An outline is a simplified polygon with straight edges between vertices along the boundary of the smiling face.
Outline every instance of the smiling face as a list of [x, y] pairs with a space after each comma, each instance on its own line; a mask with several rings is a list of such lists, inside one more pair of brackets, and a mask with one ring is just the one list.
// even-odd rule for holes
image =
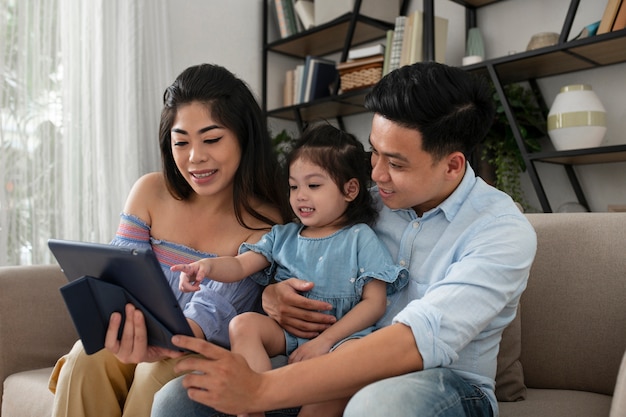
[[372, 179], [378, 187], [380, 195], [385, 205], [392, 209], [402, 209], [413, 208], [419, 216], [442, 203], [454, 190], [462, 179], [465, 169], [465, 159], [462, 153], [456, 152], [450, 154], [437, 161], [431, 155], [422, 149], [422, 139], [419, 131], [404, 127], [375, 113], [372, 123], [370, 142], [372, 149], [371, 161], [372, 165]]
[[354, 199], [358, 193], [358, 183], [354, 178], [345, 185], [346, 195], [342, 192], [327, 172], [317, 165], [303, 158], [298, 158], [289, 166], [289, 198], [292, 209], [303, 225], [307, 226], [307, 234], [315, 233], [320, 236], [332, 233], [340, 228], [342, 218], [350, 201]]
[[171, 144], [174, 161], [181, 174], [199, 196], [213, 195], [223, 192], [232, 193], [233, 181], [241, 159], [241, 150], [237, 139], [232, 131], [221, 125], [212, 118], [206, 106], [198, 102], [193, 102], [179, 107], [171, 131]]

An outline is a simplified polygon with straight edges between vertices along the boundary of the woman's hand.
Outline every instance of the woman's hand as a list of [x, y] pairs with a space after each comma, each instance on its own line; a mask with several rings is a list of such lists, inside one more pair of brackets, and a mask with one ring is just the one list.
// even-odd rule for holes
[[111, 316], [105, 339], [105, 348], [111, 352], [123, 363], [155, 362], [165, 358], [172, 358], [181, 356], [185, 353], [167, 349], [162, 347], [148, 346], [147, 331], [143, 314], [131, 304], [127, 304], [125, 308], [125, 320], [121, 340], [117, 338], [122, 320], [122, 315], [114, 312]]
[[319, 312], [331, 310], [332, 306], [328, 303], [310, 299], [299, 294], [313, 289], [314, 283], [292, 278], [276, 284], [267, 286], [262, 295], [262, 304], [264, 311], [284, 329], [295, 336], [310, 339], [315, 337], [336, 322], [336, 317]]

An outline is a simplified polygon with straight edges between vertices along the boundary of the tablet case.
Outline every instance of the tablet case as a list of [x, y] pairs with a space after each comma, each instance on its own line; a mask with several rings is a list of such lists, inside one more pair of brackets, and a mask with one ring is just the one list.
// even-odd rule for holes
[[92, 243], [50, 239], [48, 244], [70, 282], [62, 287], [60, 291], [87, 354], [92, 354], [104, 348], [104, 342], [110, 316], [113, 312], [120, 312], [124, 320], [124, 306], [130, 302], [144, 314], [147, 329], [149, 345], [163, 347], [174, 350], [181, 349], [171, 344], [171, 337], [175, 334], [194, 335], [187, 322], [153, 252], [149, 249], [140, 249]]

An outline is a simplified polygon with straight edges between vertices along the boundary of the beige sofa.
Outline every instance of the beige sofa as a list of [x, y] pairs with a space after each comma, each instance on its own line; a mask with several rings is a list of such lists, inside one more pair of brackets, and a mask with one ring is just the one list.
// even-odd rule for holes
[[[626, 213], [574, 213], [570, 214], [528, 214], [538, 234], [538, 250], [527, 289], [522, 298], [520, 318], [506, 330], [499, 359], [498, 394], [500, 399], [526, 399], [500, 403], [501, 417], [528, 416], [581, 417], [608, 416], [613, 401], [612, 417], [626, 417], [626, 365], [622, 365], [616, 396], [612, 398], [622, 358], [626, 349]], [[53, 396], [47, 389], [47, 379], [57, 358], [68, 350], [76, 339], [74, 330], [57, 289], [67, 281], [57, 266], [0, 267], [0, 380], [4, 381], [1, 417], [49, 416]]]

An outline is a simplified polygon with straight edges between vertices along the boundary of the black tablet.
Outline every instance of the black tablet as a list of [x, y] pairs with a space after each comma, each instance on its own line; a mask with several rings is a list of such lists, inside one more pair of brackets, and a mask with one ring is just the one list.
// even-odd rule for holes
[[175, 334], [194, 335], [183, 313], [154, 253], [149, 249], [140, 249], [95, 243], [50, 239], [47, 244], [70, 282], [60, 290], [85, 349], [88, 354], [94, 353], [103, 348], [110, 315], [114, 312], [124, 313], [124, 306], [129, 302], [142, 311], [146, 319], [149, 345], [165, 347], [174, 350], [181, 349], [171, 344], [171, 337]]

